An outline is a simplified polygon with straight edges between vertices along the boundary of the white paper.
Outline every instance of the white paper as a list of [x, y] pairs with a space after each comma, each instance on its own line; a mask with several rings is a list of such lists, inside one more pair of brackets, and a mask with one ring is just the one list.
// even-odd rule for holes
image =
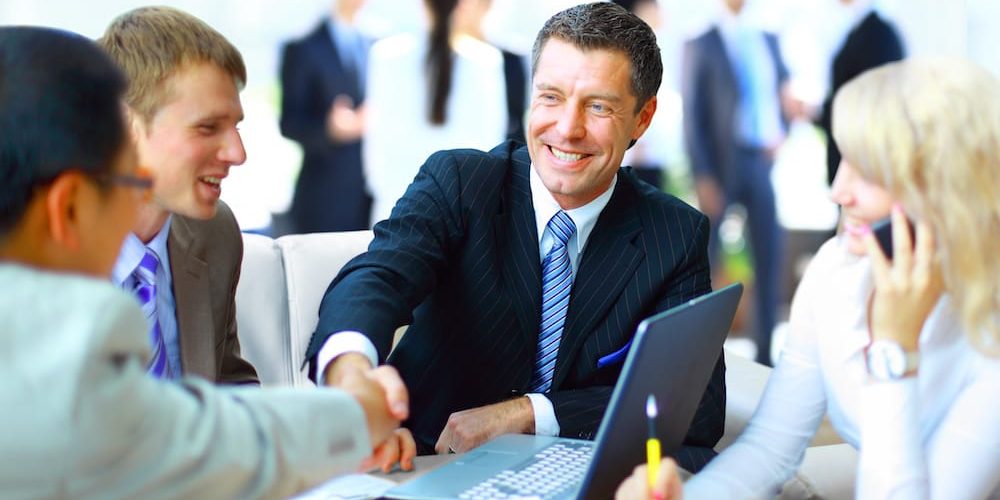
[[312, 489], [294, 497], [293, 500], [356, 500], [378, 498], [391, 488], [397, 486], [395, 482], [365, 474], [350, 474], [336, 477]]

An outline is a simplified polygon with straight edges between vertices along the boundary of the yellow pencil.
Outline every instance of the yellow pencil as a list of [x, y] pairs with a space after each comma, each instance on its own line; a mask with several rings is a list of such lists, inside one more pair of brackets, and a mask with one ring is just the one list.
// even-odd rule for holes
[[648, 483], [651, 491], [655, 487], [660, 466], [661, 450], [660, 443], [656, 436], [656, 428], [655, 421], [658, 412], [655, 398], [651, 393], [647, 399], [646, 408], [647, 420], [648, 424], [647, 455]]

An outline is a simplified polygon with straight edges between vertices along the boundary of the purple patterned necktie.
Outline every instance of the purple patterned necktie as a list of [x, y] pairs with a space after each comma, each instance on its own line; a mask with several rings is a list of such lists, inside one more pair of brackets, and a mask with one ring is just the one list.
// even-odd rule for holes
[[163, 336], [157, 320], [156, 309], [157, 296], [156, 283], [156, 271], [159, 266], [159, 262], [154, 252], [146, 247], [145, 254], [133, 274], [135, 278], [135, 287], [132, 292], [139, 298], [142, 310], [149, 324], [150, 331], [149, 336], [153, 353], [147, 368], [149, 374], [157, 378], [171, 378], [172, 374], [168, 361]]

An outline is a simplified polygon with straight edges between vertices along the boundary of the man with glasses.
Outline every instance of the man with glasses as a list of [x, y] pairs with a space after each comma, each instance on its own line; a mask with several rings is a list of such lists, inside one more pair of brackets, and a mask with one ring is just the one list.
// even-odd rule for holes
[[407, 411], [407, 392], [393, 369], [346, 372], [338, 389], [262, 389], [250, 387], [218, 387], [192, 376], [176, 383], [149, 377], [146, 372], [151, 357], [146, 321], [133, 299], [106, 281], [125, 237], [135, 226], [151, 183], [136, 170], [137, 158], [120, 105], [126, 82], [114, 63], [92, 41], [68, 32], [36, 27], [0, 27], [0, 224], [0, 409], [0, 497], [18, 498], [283, 498], [337, 474], [356, 470], [364, 457], [387, 439], [398, 424], [396, 405]]

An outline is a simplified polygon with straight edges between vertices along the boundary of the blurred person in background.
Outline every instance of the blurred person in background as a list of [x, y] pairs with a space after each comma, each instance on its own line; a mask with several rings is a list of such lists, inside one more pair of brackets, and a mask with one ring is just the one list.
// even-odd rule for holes
[[373, 199], [372, 224], [387, 218], [396, 202], [403, 194], [425, 159], [435, 151], [458, 148], [487, 150], [503, 140], [507, 134], [508, 117], [503, 56], [498, 49], [476, 38], [491, 0], [424, 0], [431, 30], [423, 34], [402, 34], [379, 41], [371, 49], [367, 95], [367, 116], [363, 154], [366, 180]]
[[[843, 439], [860, 451], [855, 489], [859, 498], [984, 499], [1000, 495], [1000, 315], [1000, 263], [995, 254], [1000, 245], [1000, 163], [1000, 79], [962, 59], [927, 58], [891, 63], [866, 72], [844, 85], [833, 102], [833, 133], [844, 155], [830, 196], [843, 209], [843, 230], [821, 248], [809, 266], [793, 300], [789, 338], [750, 423], [737, 440], [683, 486], [683, 495], [692, 499], [773, 497], [794, 473], [825, 414]], [[645, 469], [641, 468], [619, 489], [619, 498], [681, 498], [673, 464], [661, 467], [659, 492], [647, 492]], [[873, 234], [872, 224], [891, 216], [892, 258], [888, 258]]]
[[284, 45], [281, 60], [282, 95], [280, 124], [281, 134], [301, 145], [303, 153], [302, 166], [295, 185], [288, 230], [297, 233], [361, 230], [369, 227], [371, 199], [366, 192], [361, 150], [365, 118], [365, 91], [370, 40], [356, 28], [356, 18], [365, 0], [333, 0], [329, 17], [322, 20], [314, 30], [303, 38]]
[[676, 84], [675, 65], [670, 63], [669, 56], [673, 51], [666, 46], [662, 37], [663, 20], [661, 7], [658, 0], [613, 0], [616, 4], [620, 5], [634, 14], [648, 24], [656, 33], [664, 68], [664, 77], [658, 93], [658, 109], [645, 135], [626, 153], [623, 164], [632, 166], [639, 178], [658, 188], [664, 188], [664, 172], [669, 162], [677, 158], [676, 149], [681, 149], [681, 109], [678, 105], [680, 101]]
[[844, 84], [865, 71], [889, 62], [900, 60], [904, 57], [903, 46], [895, 27], [881, 17], [875, 10], [873, 5], [875, 0], [838, 0], [840, 7], [848, 17], [849, 25], [831, 63], [829, 90], [819, 117], [819, 124], [827, 135], [827, 161], [828, 183], [833, 183], [841, 158], [839, 150], [833, 137], [832, 124], [832, 104], [835, 94]]
[[713, 272], [718, 278], [723, 266], [719, 225], [728, 206], [737, 202], [746, 208], [753, 267], [754, 333], [757, 362], [770, 365], [771, 335], [777, 320], [783, 241], [783, 231], [778, 221], [773, 187], [770, 176], [777, 149], [784, 140], [786, 128], [782, 107], [788, 74], [780, 54], [777, 38], [755, 26], [745, 15], [745, 0], [723, 0], [719, 19], [708, 31], [685, 44], [682, 67], [683, 118], [685, 142], [694, 178], [699, 207], [711, 219], [713, 230], [710, 242]]

